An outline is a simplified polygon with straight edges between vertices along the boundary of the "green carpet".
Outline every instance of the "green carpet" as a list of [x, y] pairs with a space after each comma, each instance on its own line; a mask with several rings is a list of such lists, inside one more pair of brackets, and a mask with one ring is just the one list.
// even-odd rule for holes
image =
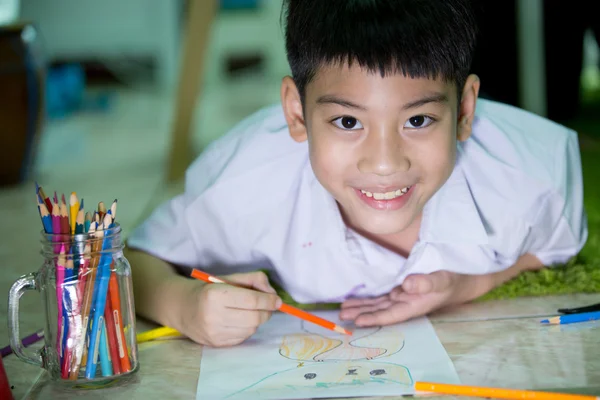
[[[538, 296], [580, 293], [593, 293], [600, 292], [600, 185], [596, 186], [596, 182], [600, 182], [600, 143], [589, 145], [582, 145], [582, 160], [584, 180], [584, 201], [588, 217], [589, 236], [585, 246], [580, 253], [566, 264], [540, 270], [527, 272], [497, 288], [482, 297], [478, 301], [512, 298], [526, 296]], [[293, 300], [289, 294], [276, 286], [277, 291], [284, 301], [304, 309], [336, 309], [340, 304], [299, 304]]]

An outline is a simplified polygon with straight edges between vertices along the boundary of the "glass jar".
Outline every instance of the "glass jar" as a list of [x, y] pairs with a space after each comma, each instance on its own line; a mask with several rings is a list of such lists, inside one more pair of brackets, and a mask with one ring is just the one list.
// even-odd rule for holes
[[[92, 381], [97, 382], [119, 379], [136, 372], [139, 367], [137, 351], [134, 304], [130, 266], [123, 254], [123, 243], [121, 239], [121, 227], [116, 223], [108, 229], [84, 234], [71, 235], [42, 233], [42, 253], [44, 262], [39, 271], [23, 276], [14, 283], [9, 293], [9, 326], [10, 344], [15, 355], [24, 361], [45, 368], [54, 380], [75, 384]], [[38, 353], [26, 354], [20, 338], [19, 319], [19, 299], [26, 290], [37, 290], [41, 294], [45, 316], [44, 337], [44, 346]]]

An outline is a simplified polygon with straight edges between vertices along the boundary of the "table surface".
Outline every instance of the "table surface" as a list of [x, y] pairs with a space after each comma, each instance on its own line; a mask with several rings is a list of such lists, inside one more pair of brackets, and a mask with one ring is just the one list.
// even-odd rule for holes
[[[600, 321], [558, 326], [543, 326], [539, 324], [540, 317], [555, 315], [557, 308], [600, 303], [600, 295], [576, 295], [518, 299], [467, 304], [435, 313], [429, 317], [443, 345], [453, 361], [462, 383], [474, 385], [561, 391], [565, 392], [600, 395]], [[187, 340], [166, 340], [139, 344], [140, 371], [129, 382], [118, 386], [92, 390], [65, 389], [52, 382], [41, 369], [21, 362], [13, 354], [3, 360], [16, 399], [78, 398], [83, 395], [88, 399], [191, 399], [195, 397], [200, 368], [202, 347]], [[150, 329], [153, 325], [145, 321], [138, 321], [138, 331]]]

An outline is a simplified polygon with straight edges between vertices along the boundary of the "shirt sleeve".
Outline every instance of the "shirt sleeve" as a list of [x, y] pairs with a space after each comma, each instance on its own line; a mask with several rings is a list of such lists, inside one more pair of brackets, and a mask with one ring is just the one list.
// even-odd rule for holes
[[538, 206], [537, 214], [526, 241], [524, 252], [530, 253], [536, 256], [543, 264], [548, 266], [566, 262], [580, 251], [588, 238], [587, 219], [583, 203], [583, 186], [581, 162], [577, 134], [571, 130], [566, 141], [561, 143], [555, 154], [554, 189], [547, 193]]

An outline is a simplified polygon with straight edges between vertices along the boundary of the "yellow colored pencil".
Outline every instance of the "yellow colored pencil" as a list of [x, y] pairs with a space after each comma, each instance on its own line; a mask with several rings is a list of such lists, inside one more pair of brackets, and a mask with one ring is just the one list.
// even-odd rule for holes
[[414, 387], [416, 391], [451, 395], [479, 397], [487, 398], [506, 399], [510, 400], [521, 399], [568, 400], [599, 400], [600, 398], [595, 396], [560, 393], [555, 393], [539, 391], [534, 391], [515, 389], [493, 388], [482, 387], [462, 385], [446, 384], [426, 382], [416, 382]]
[[77, 197], [76, 192], [72, 192], [70, 196], [69, 204], [70, 206], [70, 230], [72, 235], [75, 234], [76, 224], [77, 214], [79, 213], [80, 205]]
[[162, 327], [154, 329], [148, 331], [137, 334], [136, 339], [138, 344], [153, 340], [168, 337], [172, 337], [181, 336], [183, 335], [174, 328], [166, 327]]

